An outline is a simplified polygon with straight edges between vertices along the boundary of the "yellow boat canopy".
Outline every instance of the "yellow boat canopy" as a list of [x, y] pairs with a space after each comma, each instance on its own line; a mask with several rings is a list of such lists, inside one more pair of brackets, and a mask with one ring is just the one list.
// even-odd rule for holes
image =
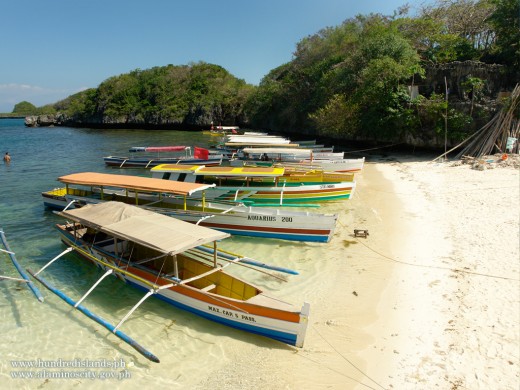
[[205, 190], [216, 185], [212, 184], [189, 183], [151, 178], [127, 175], [109, 174], [89, 172], [82, 172], [59, 177], [58, 181], [67, 184], [72, 184], [89, 186], [112, 187], [124, 188], [138, 191], [157, 192], [169, 193], [177, 195], [188, 196], [196, 192]]
[[244, 167], [222, 166], [215, 166], [209, 167], [205, 166], [177, 164], [161, 164], [151, 169], [152, 172], [161, 172], [184, 173], [195, 175], [210, 176], [216, 177], [220, 176], [227, 177], [279, 177], [284, 175], [285, 169], [284, 167]]
[[229, 234], [186, 222], [134, 206], [118, 202], [111, 201], [97, 204], [89, 204], [80, 208], [63, 211], [57, 214], [68, 219], [121, 239], [131, 241], [166, 254], [172, 255], [183, 252], [194, 247], [226, 238], [230, 236]]

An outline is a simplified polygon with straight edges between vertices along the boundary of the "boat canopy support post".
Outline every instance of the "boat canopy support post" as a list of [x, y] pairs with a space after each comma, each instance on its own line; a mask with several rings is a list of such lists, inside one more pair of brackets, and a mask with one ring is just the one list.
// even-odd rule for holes
[[148, 359], [159, 364], [160, 360], [157, 357], [124, 333], [119, 330], [115, 329], [113, 325], [108, 322], [101, 317], [93, 313], [85, 307], [81, 305], [77, 305], [71, 298], [47, 282], [44, 278], [29, 270], [27, 271], [48, 289], [72, 307], [74, 307], [89, 318], [93, 320], [115, 334], [118, 337]]
[[213, 252], [214, 250], [213, 256], [214, 266], [216, 269], [217, 265], [217, 259], [218, 255], [217, 244], [215, 240], [213, 243]]
[[280, 193], [280, 206], [283, 205], [283, 193], [285, 188], [285, 184], [286, 184], [284, 181], [281, 192]]

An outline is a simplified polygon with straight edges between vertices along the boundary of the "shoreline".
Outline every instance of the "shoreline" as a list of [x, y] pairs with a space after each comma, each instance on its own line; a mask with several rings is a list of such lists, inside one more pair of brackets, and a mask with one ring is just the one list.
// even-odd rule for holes
[[[456, 166], [449, 162], [433, 163], [407, 154], [370, 159], [358, 179], [356, 194], [340, 215], [340, 229], [330, 244], [333, 254], [340, 245], [344, 247], [344, 258], [326, 258], [327, 249], [316, 250], [318, 255], [313, 261], [329, 263], [315, 269], [316, 274], [309, 283], [321, 283], [321, 287], [300, 285], [302, 291], [290, 293], [295, 297], [303, 295], [312, 296], [311, 313], [305, 344], [302, 350], [269, 349], [247, 346], [228, 354], [227, 361], [199, 381], [196, 388], [218, 387], [236, 390], [245, 386], [261, 389], [279, 388], [290, 389], [416, 389], [420, 388], [463, 389], [516, 389], [520, 383], [518, 350], [520, 309], [518, 304], [519, 278], [518, 260], [519, 170], [511, 168], [478, 171], [467, 165]], [[498, 217], [504, 222], [489, 231], [481, 228], [482, 223]], [[511, 260], [497, 265], [496, 252], [507, 249]], [[353, 229], [369, 229], [368, 238], [354, 238]], [[496, 193], [505, 187], [512, 191], [498, 202]]]
[[[10, 335], [0, 367], [0, 375], [14, 387], [46, 386], [54, 390], [66, 384], [60, 379], [13, 379], [10, 362], [34, 359], [111, 359], [124, 361], [129, 375], [124, 382], [79, 379], [73, 385], [96, 389], [103, 383], [126, 388], [141, 388], [151, 383], [177, 388], [204, 389], [347, 389], [517, 389], [520, 383], [519, 336], [520, 324], [519, 206], [520, 170], [513, 166], [480, 171], [464, 164], [448, 162], [431, 163], [426, 155], [389, 154], [371, 156], [358, 177], [355, 196], [347, 201], [326, 203], [310, 212], [337, 213], [339, 217], [335, 235], [329, 243], [304, 243], [231, 237], [225, 249], [233, 252], [254, 254], [260, 260], [297, 270], [301, 274], [287, 278], [287, 283], [247, 270], [237, 270], [238, 274], [283, 300], [297, 304], [307, 301], [312, 305], [304, 348], [297, 348], [210, 322], [151, 298], [124, 328], [162, 359], [159, 365], [145, 361], [102, 329], [64, 308], [58, 298], [47, 294], [44, 306], [15, 285], [5, 285], [6, 293], [11, 294], [1, 312], [8, 318], [14, 314], [16, 320], [4, 322], [4, 332]], [[143, 295], [113, 279], [104, 283], [97, 299], [87, 303], [100, 315], [119, 320]], [[76, 295], [90, 287], [89, 276], [97, 280], [97, 269], [72, 261], [59, 265], [85, 283], [66, 290]], [[18, 259], [34, 258], [36, 246], [18, 252]], [[369, 237], [354, 237], [354, 229], [368, 229]], [[104, 295], [117, 288], [117, 297], [110, 301]], [[47, 245], [62, 248], [52, 238]]]

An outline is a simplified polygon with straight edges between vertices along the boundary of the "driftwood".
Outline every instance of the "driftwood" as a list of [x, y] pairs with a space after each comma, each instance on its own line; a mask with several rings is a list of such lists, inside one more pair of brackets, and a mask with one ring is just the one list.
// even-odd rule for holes
[[[467, 144], [455, 157], [459, 159], [463, 156], [470, 156], [478, 158], [485, 155], [490, 155], [496, 152], [505, 153], [507, 142], [510, 137], [518, 139], [520, 135], [520, 120], [517, 115], [520, 108], [520, 85], [517, 84], [506, 103], [503, 107], [489, 122], [476, 132], [453, 148], [433, 160], [434, 161], [443, 157], [465, 144]], [[518, 145], [512, 150], [518, 152]]]

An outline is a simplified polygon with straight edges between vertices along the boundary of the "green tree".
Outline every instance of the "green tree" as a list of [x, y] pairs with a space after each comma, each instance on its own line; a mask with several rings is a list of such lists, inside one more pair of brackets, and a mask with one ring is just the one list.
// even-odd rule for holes
[[263, 79], [248, 103], [248, 107], [253, 113], [252, 118], [253, 124], [278, 130], [290, 130], [297, 131], [303, 128], [323, 134], [333, 134], [339, 137], [357, 133], [381, 135], [386, 133], [400, 131], [404, 112], [409, 116], [409, 111], [406, 107], [406, 95], [401, 92], [415, 73], [420, 71], [419, 56], [397, 27], [396, 23], [390, 18], [379, 15], [359, 16], [344, 22], [341, 26], [325, 29], [299, 42], [292, 61], [273, 70]]
[[460, 84], [464, 89], [467, 94], [469, 95], [471, 100], [470, 116], [471, 118], [473, 114], [474, 102], [480, 98], [483, 90], [485, 86], [485, 80], [476, 77], [472, 77], [470, 74], [465, 81]]
[[518, 76], [520, 72], [520, 3], [518, 0], [489, 0], [496, 8], [488, 20], [493, 27], [496, 38], [493, 46], [490, 50], [491, 59], [505, 65]]
[[422, 25], [428, 25], [435, 28], [426, 30], [424, 36], [428, 38], [427, 58], [435, 62], [444, 62], [470, 60], [479, 60], [487, 50], [491, 47], [494, 37], [489, 20], [494, 10], [493, 4], [488, 0], [439, 0], [422, 8], [420, 17], [415, 21]]
[[138, 69], [128, 73], [112, 77], [101, 83], [98, 88], [78, 94], [57, 104], [74, 121], [97, 123], [110, 123], [136, 125], [171, 126], [209, 126], [210, 122], [219, 123], [225, 122], [233, 124], [246, 117], [243, 110], [244, 103], [253, 88], [242, 80], [236, 78], [220, 66], [201, 62], [182, 66], [171, 65], [144, 70]]
[[308, 115], [314, 121], [318, 131], [318, 135], [331, 137], [335, 138], [355, 134], [358, 128], [360, 115], [359, 111], [359, 107], [352, 103], [347, 101], [344, 95], [340, 94], [336, 94], [331, 97], [325, 106], [320, 108], [315, 112]]
[[14, 106], [12, 113], [15, 114], [26, 116], [27, 115], [36, 115], [38, 110], [37, 109], [32, 103], [26, 101], [22, 101]]

